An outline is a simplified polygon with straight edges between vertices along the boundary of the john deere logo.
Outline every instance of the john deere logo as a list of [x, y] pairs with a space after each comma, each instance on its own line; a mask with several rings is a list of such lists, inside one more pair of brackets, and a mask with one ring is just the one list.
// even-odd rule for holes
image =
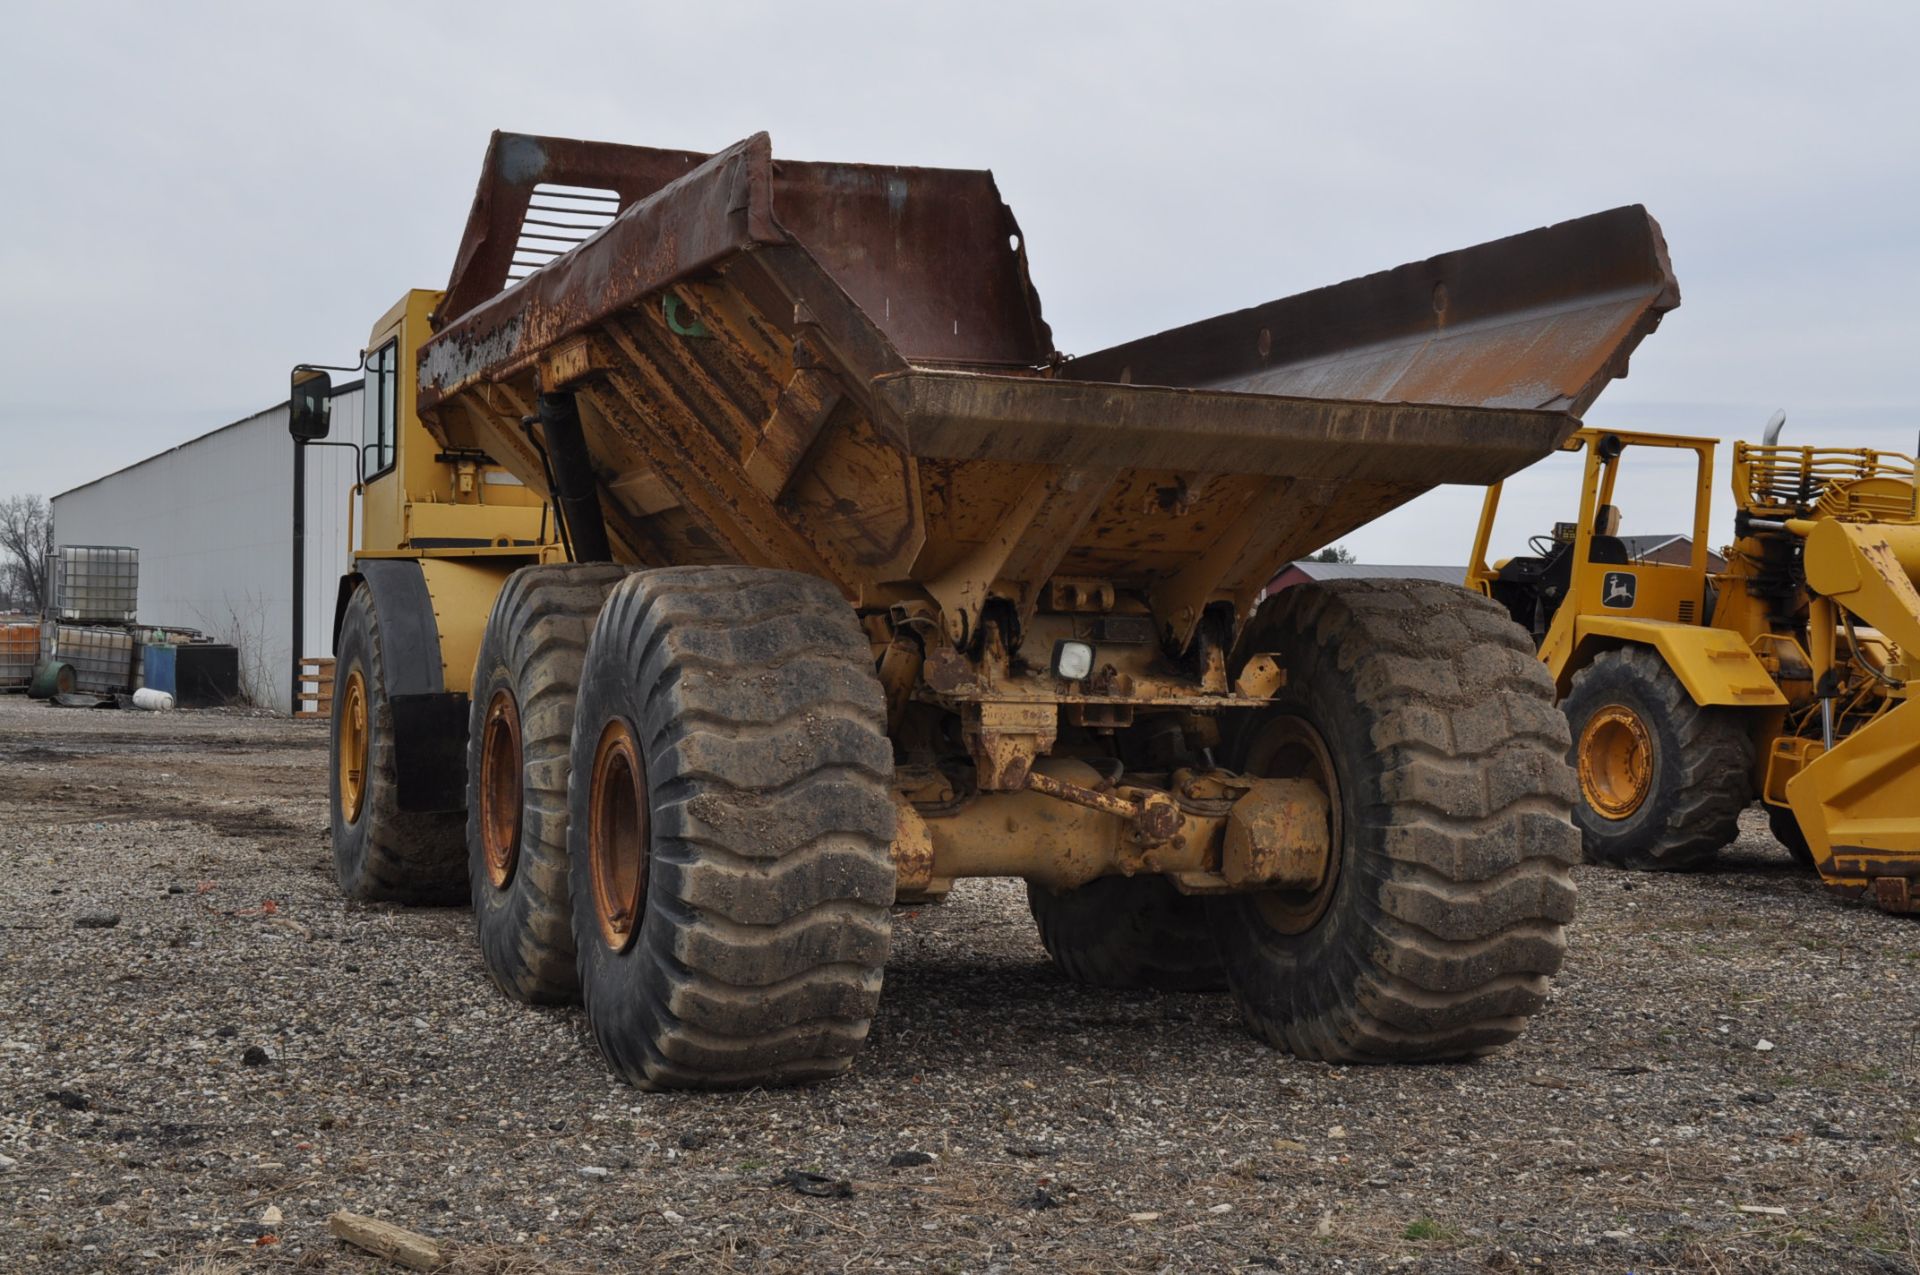
[[1634, 605], [1636, 586], [1636, 577], [1630, 573], [1622, 572], [1607, 572], [1603, 578], [1602, 603], [1606, 608], [1627, 609]]

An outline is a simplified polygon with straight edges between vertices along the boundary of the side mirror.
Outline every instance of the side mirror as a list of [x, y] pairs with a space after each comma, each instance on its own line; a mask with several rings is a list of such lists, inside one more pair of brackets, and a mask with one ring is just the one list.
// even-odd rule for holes
[[289, 417], [289, 432], [296, 441], [304, 443], [325, 439], [330, 430], [331, 380], [327, 372], [307, 367], [296, 367], [291, 374]]

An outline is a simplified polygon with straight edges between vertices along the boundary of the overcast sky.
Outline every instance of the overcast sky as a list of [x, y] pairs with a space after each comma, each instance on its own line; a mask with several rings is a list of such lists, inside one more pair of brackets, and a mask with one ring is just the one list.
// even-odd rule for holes
[[[291, 363], [351, 361], [374, 319], [408, 287], [444, 285], [492, 128], [710, 151], [763, 128], [790, 158], [992, 168], [1026, 235], [1035, 280], [1060, 349], [1075, 353], [1436, 253], [1625, 203], [1643, 202], [1663, 224], [1685, 299], [1588, 415], [1591, 424], [1751, 438], [1775, 406], [1789, 410], [1788, 440], [1913, 450], [1920, 419], [1905, 381], [1920, 333], [1918, 6], [1825, 4], [1283, 4], [492, 4], [75, 4], [10, 7], [0, 162], [0, 494], [61, 491], [282, 399]], [[1464, 562], [1480, 492], [1446, 488], [1347, 539], [1367, 562]], [[1537, 472], [1509, 484], [1506, 543], [1570, 515], [1571, 484]], [[1629, 533], [1685, 529], [1688, 479], [1669, 469], [1623, 499]], [[1715, 483], [1717, 540], [1729, 524], [1724, 450]]]

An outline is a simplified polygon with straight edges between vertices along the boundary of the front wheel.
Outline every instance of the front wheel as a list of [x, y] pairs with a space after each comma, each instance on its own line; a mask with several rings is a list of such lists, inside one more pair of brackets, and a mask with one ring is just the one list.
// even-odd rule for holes
[[1575, 676], [1563, 707], [1572, 736], [1568, 759], [1578, 776], [1579, 798], [1573, 811], [1589, 862], [1641, 870], [1676, 870], [1701, 866], [1738, 835], [1738, 818], [1751, 797], [1752, 741], [1737, 710], [1698, 706], [1658, 651], [1643, 646], [1602, 651]]
[[331, 837], [336, 879], [344, 894], [356, 900], [449, 905], [465, 897], [464, 820], [462, 814], [409, 812], [399, 806], [399, 775], [391, 706], [387, 694], [382, 630], [371, 592], [363, 583], [354, 589], [343, 616], [337, 644], [330, 758]]
[[1209, 897], [1217, 944], [1243, 1018], [1255, 1034], [1306, 1059], [1359, 1062], [1447, 1060], [1484, 1054], [1514, 1039], [1542, 1004], [1565, 952], [1564, 927], [1573, 916], [1578, 839], [1567, 818], [1573, 790], [1564, 762], [1565, 724], [1552, 705], [1552, 684], [1526, 636], [1496, 604], [1458, 588], [1411, 581], [1355, 580], [1294, 587], [1276, 595], [1255, 619], [1242, 650], [1280, 652], [1288, 674], [1272, 707], [1238, 722], [1227, 740], [1229, 762], [1252, 776], [1313, 779], [1329, 794], [1331, 861], [1316, 887]]

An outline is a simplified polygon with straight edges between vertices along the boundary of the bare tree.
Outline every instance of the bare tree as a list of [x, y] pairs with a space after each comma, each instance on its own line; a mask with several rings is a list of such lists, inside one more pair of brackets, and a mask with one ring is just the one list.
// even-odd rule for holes
[[19, 495], [0, 500], [0, 592], [10, 595], [15, 605], [43, 612], [50, 602], [47, 563], [53, 547], [53, 525], [48, 501], [36, 495]]

